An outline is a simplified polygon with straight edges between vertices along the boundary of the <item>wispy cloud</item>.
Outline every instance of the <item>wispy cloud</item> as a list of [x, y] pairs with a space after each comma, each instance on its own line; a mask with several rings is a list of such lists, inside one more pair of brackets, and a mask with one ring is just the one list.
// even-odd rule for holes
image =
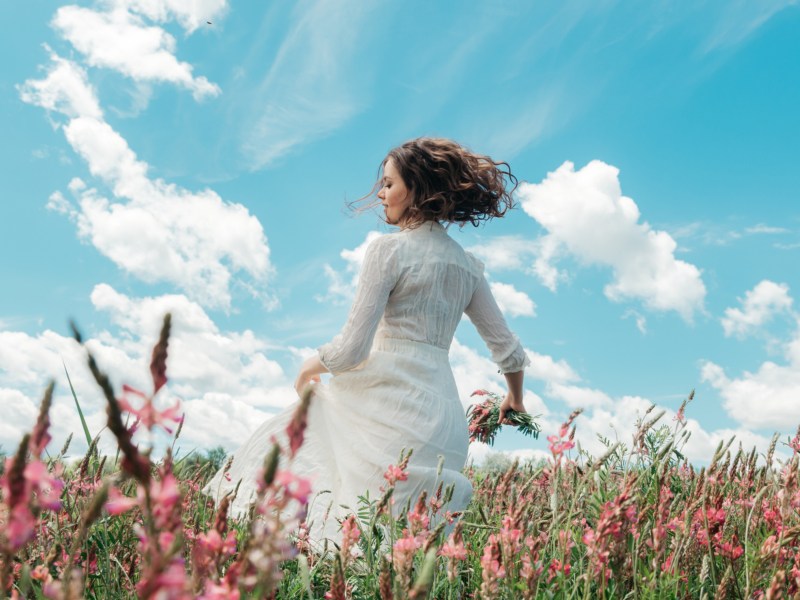
[[675, 239], [692, 241], [696, 241], [704, 245], [717, 246], [725, 246], [753, 236], [764, 235], [781, 235], [790, 234], [792, 230], [782, 227], [773, 226], [762, 223], [749, 226], [735, 226], [731, 223], [722, 223], [702, 221], [697, 221], [671, 228], [670, 233]]
[[364, 75], [368, 80], [371, 69], [368, 58], [358, 54], [369, 35], [367, 23], [371, 14], [377, 7], [376, 3], [351, 0], [336, 2], [328, 0], [314, 0], [297, 4], [293, 14], [294, 22], [285, 36], [277, 54], [252, 101], [243, 136], [242, 153], [253, 170], [267, 166], [304, 144], [327, 135], [345, 123], [368, 104], [368, 87], [364, 86]]
[[731, 0], [720, 5], [715, 5], [715, 18], [702, 47], [703, 52], [707, 52], [740, 44], [768, 21], [772, 17], [779, 12], [787, 8], [798, 4], [797, 0], [762, 0], [758, 2], [751, 2], [747, 0]]

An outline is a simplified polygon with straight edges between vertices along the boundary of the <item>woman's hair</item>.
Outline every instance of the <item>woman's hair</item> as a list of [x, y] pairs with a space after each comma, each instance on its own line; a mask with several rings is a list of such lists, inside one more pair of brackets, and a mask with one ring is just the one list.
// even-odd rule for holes
[[[388, 159], [392, 159], [393, 163], [413, 197], [413, 201], [406, 214], [406, 224], [413, 227], [427, 221], [433, 220], [458, 223], [463, 226], [467, 221], [476, 227], [480, 222], [502, 216], [515, 205], [511, 196], [519, 182], [511, 172], [508, 163], [495, 161], [488, 156], [477, 154], [449, 139], [421, 137], [409, 141], [391, 150], [381, 164], [379, 170], [379, 177], [370, 193], [365, 198], [373, 196], [382, 186], [380, 175]], [[380, 200], [369, 203], [368, 207], [377, 205]]]

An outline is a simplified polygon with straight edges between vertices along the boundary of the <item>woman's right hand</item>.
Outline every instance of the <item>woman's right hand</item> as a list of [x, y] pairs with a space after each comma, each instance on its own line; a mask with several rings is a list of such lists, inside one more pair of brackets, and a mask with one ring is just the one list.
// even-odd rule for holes
[[499, 424], [507, 424], [505, 418], [509, 410], [511, 410], [522, 413], [527, 413], [522, 400], [515, 395], [509, 392], [500, 406], [498, 421]]

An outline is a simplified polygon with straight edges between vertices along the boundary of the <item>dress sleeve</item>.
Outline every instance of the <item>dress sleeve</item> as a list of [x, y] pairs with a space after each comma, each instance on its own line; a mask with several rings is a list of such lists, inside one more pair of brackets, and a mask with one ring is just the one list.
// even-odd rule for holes
[[390, 294], [394, 287], [399, 276], [396, 240], [386, 235], [375, 240], [368, 246], [360, 273], [355, 297], [346, 322], [340, 333], [329, 342], [318, 348], [319, 360], [333, 374], [353, 369], [368, 357], [372, 342]]
[[465, 313], [473, 324], [491, 352], [492, 359], [498, 366], [501, 373], [510, 373], [522, 370], [531, 363], [518, 337], [510, 331], [499, 307], [491, 292], [488, 282], [483, 274], [481, 265], [480, 279], [469, 305], [465, 308]]

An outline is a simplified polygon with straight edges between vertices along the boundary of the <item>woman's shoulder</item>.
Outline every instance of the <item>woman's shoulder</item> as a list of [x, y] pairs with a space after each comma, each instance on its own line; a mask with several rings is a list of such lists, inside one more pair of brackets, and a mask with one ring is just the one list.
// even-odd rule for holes
[[483, 274], [485, 267], [484, 263], [479, 259], [471, 252], [467, 250], [464, 250], [464, 254], [467, 260], [467, 261], [474, 273], [481, 275]]

